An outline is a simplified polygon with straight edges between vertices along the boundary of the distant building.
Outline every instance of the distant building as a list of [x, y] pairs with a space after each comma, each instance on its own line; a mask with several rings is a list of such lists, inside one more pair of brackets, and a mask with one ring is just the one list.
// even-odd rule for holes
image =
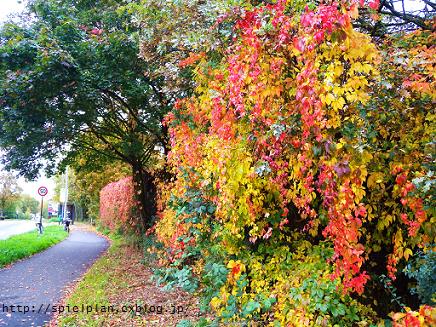
[[58, 215], [58, 211], [59, 205], [60, 204], [52, 202], [48, 202], [48, 219], [59, 216]]

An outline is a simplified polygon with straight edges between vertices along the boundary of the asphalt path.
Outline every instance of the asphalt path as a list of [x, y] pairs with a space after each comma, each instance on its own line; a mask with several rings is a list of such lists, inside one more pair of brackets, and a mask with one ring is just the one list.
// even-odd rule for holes
[[59, 310], [53, 306], [61, 299], [65, 288], [79, 278], [109, 246], [108, 241], [104, 238], [94, 233], [76, 230], [64, 241], [44, 251], [17, 263], [8, 268], [0, 270], [0, 326], [12, 326], [16, 327], [25, 326], [42, 326], [49, 321], [54, 311]]
[[35, 221], [27, 220], [1, 220], [0, 223], [0, 240], [3, 240], [9, 238], [9, 237], [14, 235], [28, 232], [34, 230], [36, 230], [36, 226]]

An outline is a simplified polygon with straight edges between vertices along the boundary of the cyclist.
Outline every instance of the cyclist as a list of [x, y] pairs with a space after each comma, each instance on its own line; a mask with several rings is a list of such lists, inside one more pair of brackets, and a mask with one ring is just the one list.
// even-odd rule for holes
[[68, 232], [69, 234], [69, 227], [71, 223], [72, 220], [71, 220], [69, 212], [67, 212], [67, 214], [63, 221], [63, 222], [65, 226], [64, 225], [64, 230]]

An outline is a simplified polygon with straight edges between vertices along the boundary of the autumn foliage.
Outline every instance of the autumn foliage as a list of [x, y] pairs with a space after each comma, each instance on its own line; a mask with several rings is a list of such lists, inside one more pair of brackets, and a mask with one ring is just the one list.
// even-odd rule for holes
[[134, 215], [135, 201], [134, 203], [132, 177], [126, 177], [118, 181], [107, 184], [100, 192], [100, 220], [102, 225], [114, 231], [120, 228], [127, 229], [131, 228], [135, 222]]
[[[197, 85], [195, 96], [179, 101], [165, 120], [170, 128], [172, 150], [168, 158], [178, 179], [170, 187], [167, 204], [156, 229], [160, 240], [170, 249], [167, 253], [170, 265], [189, 270], [193, 278], [204, 282], [203, 292], [220, 317], [227, 321], [264, 321], [289, 325], [370, 322], [376, 319], [373, 311], [360, 305], [355, 295], [364, 295], [368, 280], [384, 272], [394, 282], [399, 269], [418, 248], [426, 250], [435, 239], [431, 209], [433, 176], [434, 100], [434, 33], [418, 31], [377, 45], [368, 36], [353, 29], [352, 22], [359, 14], [360, 1], [325, 2], [316, 6], [299, 8], [295, 1], [278, 0], [276, 4], [267, 4], [247, 9], [235, 23], [234, 31], [237, 36], [219, 64], [213, 63], [203, 54], [189, 57], [182, 65], [193, 64]], [[223, 282], [217, 283], [219, 271]], [[373, 0], [369, 7], [378, 7]], [[210, 282], [212, 274], [216, 284]]]

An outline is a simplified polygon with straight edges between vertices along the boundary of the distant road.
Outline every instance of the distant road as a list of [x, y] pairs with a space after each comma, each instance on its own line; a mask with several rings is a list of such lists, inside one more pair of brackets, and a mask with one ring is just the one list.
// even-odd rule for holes
[[28, 220], [0, 220], [0, 240], [3, 240], [8, 238], [13, 235], [25, 233], [34, 230], [36, 230], [36, 226], [34, 221]]

